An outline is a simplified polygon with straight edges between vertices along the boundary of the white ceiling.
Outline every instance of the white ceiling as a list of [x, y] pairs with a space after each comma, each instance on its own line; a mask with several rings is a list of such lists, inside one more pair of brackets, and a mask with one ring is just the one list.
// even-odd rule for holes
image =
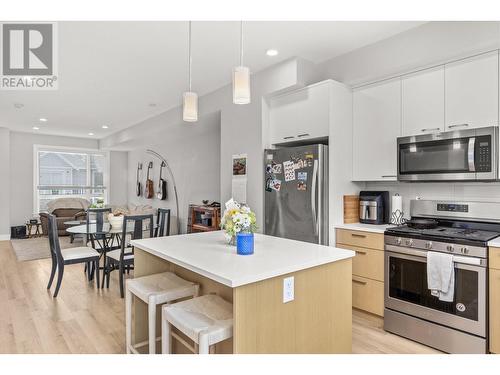
[[[59, 89], [55, 91], [0, 91], [0, 126], [7, 127], [12, 130], [33, 132], [32, 126], [40, 126], [39, 133], [87, 137], [89, 132], [95, 133], [94, 137], [101, 138], [137, 123], [147, 118], [181, 104], [182, 92], [187, 89], [187, 22], [59, 22]], [[420, 25], [421, 22], [369, 21], [296, 22], [292, 21], [276, 22], [244, 22], [244, 62], [254, 73], [291, 56], [299, 56], [316, 63], [332, 58]], [[232, 67], [238, 63], [239, 22], [193, 22], [192, 30], [193, 46], [193, 90], [202, 95], [230, 83]], [[276, 48], [280, 54], [275, 57], [268, 57], [264, 52], [270, 48]], [[23, 103], [23, 107], [19, 109], [14, 107], [14, 103]], [[39, 123], [38, 118], [48, 118], [47, 123]], [[110, 129], [102, 130], [101, 125], [108, 125]]]

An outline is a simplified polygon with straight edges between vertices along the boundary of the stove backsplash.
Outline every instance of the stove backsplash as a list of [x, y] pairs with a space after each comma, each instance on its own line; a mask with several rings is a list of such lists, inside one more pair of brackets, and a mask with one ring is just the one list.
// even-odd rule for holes
[[389, 190], [391, 196], [398, 193], [403, 197], [403, 210], [406, 218], [409, 218], [410, 200], [415, 199], [417, 196], [423, 199], [436, 200], [473, 201], [500, 202], [500, 183], [496, 182], [492, 183], [470, 182], [466, 183], [413, 183], [391, 182], [367, 182], [365, 190]]

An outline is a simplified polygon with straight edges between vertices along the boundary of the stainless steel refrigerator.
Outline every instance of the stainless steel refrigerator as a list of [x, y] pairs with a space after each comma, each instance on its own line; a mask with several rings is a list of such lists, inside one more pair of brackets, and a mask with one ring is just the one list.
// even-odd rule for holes
[[321, 244], [328, 245], [328, 149], [326, 145], [317, 144], [305, 146], [265, 150], [264, 160], [265, 187], [265, 217], [264, 232], [268, 235]]

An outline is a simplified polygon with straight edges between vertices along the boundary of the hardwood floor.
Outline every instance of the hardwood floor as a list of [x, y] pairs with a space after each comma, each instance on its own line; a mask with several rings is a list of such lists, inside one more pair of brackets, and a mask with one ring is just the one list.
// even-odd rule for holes
[[[117, 272], [113, 272], [109, 290], [97, 290], [94, 283], [86, 283], [82, 265], [67, 266], [59, 295], [55, 300], [46, 288], [50, 270], [50, 259], [18, 262], [9, 241], [0, 241], [0, 353], [125, 353], [125, 344], [124, 300], [120, 299]], [[353, 353], [439, 353], [430, 348], [383, 331], [381, 319], [358, 311], [353, 311]]]

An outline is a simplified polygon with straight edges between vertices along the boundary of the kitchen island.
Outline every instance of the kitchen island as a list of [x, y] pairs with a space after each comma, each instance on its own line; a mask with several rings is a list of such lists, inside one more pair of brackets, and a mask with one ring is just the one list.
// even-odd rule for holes
[[[200, 284], [200, 295], [215, 293], [233, 304], [234, 327], [232, 339], [216, 345], [216, 353], [351, 353], [352, 297], [352, 264], [353, 251], [257, 234], [255, 236], [255, 254], [247, 256], [236, 255], [236, 248], [228, 245], [221, 231], [137, 240], [131, 242], [135, 248], [135, 278], [161, 272], [170, 271], [187, 280]], [[147, 306], [141, 301], [134, 298], [134, 342], [147, 341]], [[288, 277], [294, 277], [294, 300], [284, 303], [283, 280]], [[183, 346], [174, 340], [173, 353], [185, 353]], [[160, 322], [160, 307], [156, 321]], [[159, 337], [161, 324], [157, 324]]]

